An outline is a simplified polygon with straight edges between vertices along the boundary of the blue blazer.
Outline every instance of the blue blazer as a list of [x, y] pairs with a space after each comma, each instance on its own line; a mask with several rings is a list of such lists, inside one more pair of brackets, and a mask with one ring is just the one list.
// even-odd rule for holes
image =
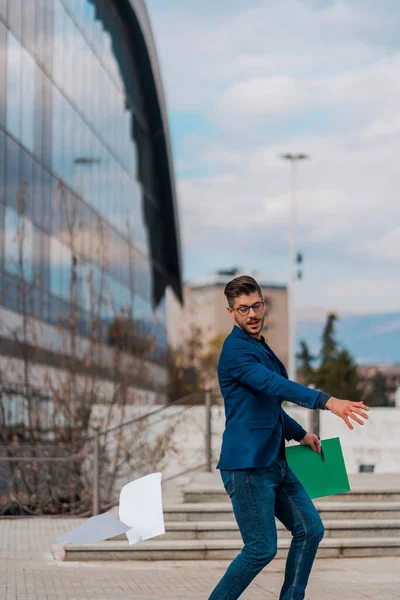
[[226, 421], [220, 458], [217, 469], [229, 470], [269, 466], [277, 457], [282, 438], [282, 430], [286, 440], [300, 441], [307, 432], [281, 408], [281, 403], [286, 400], [309, 409], [323, 408], [330, 396], [288, 380], [287, 372], [283, 364], [269, 347], [266, 348], [236, 325], [225, 340], [218, 364], [218, 376], [221, 392], [224, 399]]

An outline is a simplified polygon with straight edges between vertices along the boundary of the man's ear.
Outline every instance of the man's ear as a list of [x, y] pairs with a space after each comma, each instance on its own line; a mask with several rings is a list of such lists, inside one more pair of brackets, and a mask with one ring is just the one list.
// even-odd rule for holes
[[230, 307], [228, 305], [227, 310], [232, 319], [235, 320], [234, 314], [234, 310]]

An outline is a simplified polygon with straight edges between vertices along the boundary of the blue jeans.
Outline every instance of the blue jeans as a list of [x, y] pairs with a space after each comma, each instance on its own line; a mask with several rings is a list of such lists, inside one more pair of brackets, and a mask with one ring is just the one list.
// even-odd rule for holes
[[284, 581], [279, 600], [304, 600], [305, 591], [318, 546], [324, 534], [324, 528], [318, 513], [307, 493], [284, 459], [278, 458], [270, 467], [227, 471], [220, 471], [225, 489], [231, 499], [235, 517], [244, 543], [243, 549], [233, 561], [208, 600], [236, 600], [262, 569], [275, 557], [277, 550], [276, 516], [293, 535], [287, 560]]

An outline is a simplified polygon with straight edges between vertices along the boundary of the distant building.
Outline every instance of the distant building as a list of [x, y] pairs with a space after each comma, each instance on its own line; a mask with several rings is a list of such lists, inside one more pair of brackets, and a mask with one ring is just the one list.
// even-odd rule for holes
[[[169, 302], [167, 321], [170, 343], [173, 348], [177, 348], [190, 337], [193, 326], [201, 328], [201, 340], [204, 352], [206, 352], [210, 341], [219, 334], [227, 335], [233, 327], [233, 322], [226, 309], [227, 303], [223, 292], [226, 284], [235, 277], [241, 275], [237, 270], [221, 271], [209, 276], [194, 281], [184, 287], [184, 308], [180, 307], [176, 302]], [[288, 353], [288, 299], [286, 286], [259, 281], [265, 301], [267, 317], [263, 334], [268, 342], [283, 362], [287, 365]]]

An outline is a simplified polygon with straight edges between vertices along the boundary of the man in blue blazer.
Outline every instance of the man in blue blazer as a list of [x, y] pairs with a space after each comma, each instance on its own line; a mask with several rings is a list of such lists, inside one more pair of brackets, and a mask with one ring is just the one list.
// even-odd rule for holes
[[235, 516], [245, 545], [210, 596], [209, 600], [236, 600], [254, 578], [275, 557], [277, 550], [276, 516], [293, 535], [288, 557], [280, 600], [303, 600], [305, 591], [319, 543], [324, 533], [322, 522], [309, 496], [287, 464], [285, 452], [285, 440], [294, 440], [310, 446], [314, 451], [321, 452], [318, 436], [307, 432], [282, 409], [282, 402], [286, 400], [309, 409], [327, 409], [343, 419], [349, 428], [354, 429], [349, 418], [362, 425], [369, 409], [363, 403], [338, 399], [288, 380], [286, 369], [261, 335], [265, 318], [265, 307], [260, 287], [252, 277], [240, 276], [228, 283], [225, 289], [229, 312], [234, 322], [233, 330], [225, 341], [218, 365], [218, 378], [225, 406], [226, 422], [220, 458], [218, 465], [225, 489], [231, 499]]

